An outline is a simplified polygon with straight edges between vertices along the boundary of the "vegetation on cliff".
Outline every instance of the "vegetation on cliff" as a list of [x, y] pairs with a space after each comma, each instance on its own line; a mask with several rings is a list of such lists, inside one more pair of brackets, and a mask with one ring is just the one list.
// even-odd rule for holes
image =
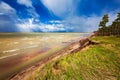
[[99, 42], [101, 43], [96, 45], [92, 45], [88, 47], [87, 47], [81, 51], [74, 54], [70, 54], [63, 57], [55, 61], [51, 62], [43, 67], [39, 72], [38, 76], [35, 78], [32, 79], [39, 80], [119, 80], [120, 78], [120, 52], [120, 38], [112, 36], [107, 36], [102, 37], [96, 37], [91, 39]]
[[103, 36], [115, 35], [120, 36], [120, 11], [117, 15], [117, 18], [112, 22], [113, 23], [107, 26], [106, 25], [107, 22], [109, 22], [109, 15], [107, 14], [103, 16], [102, 20], [99, 24], [99, 30], [97, 31], [98, 33], [98, 35]]

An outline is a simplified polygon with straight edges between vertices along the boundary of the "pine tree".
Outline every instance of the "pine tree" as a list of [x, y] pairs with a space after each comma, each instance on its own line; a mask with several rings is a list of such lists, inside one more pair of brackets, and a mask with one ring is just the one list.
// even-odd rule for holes
[[120, 35], [120, 11], [117, 16], [117, 19], [115, 20], [116, 22], [116, 27], [117, 35]]
[[118, 13], [117, 17], [113, 22], [111, 26], [113, 35], [120, 35], [120, 13]]
[[103, 16], [102, 20], [99, 24], [100, 29], [99, 27], [99, 33], [102, 35], [106, 35], [107, 34], [106, 25], [106, 23], [110, 20], [107, 18], [109, 18], [108, 14], [107, 14]]
[[110, 20], [107, 18], [109, 18], [108, 14], [104, 15], [101, 22], [99, 23], [99, 27], [100, 27], [98, 31], [98, 34], [103, 36], [114, 35], [120, 36], [120, 11], [117, 15], [117, 18], [113, 21], [112, 25], [106, 26], [106, 23]]
[[106, 23], [110, 20], [107, 18], [109, 18], [108, 14], [107, 14], [103, 16], [102, 20], [99, 25], [99, 27], [103, 28], [106, 27]]

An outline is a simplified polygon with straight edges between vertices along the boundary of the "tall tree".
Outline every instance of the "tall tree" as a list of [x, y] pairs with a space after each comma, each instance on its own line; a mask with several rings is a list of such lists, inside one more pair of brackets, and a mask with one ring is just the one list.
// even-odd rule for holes
[[103, 16], [102, 21], [100, 21], [99, 25], [100, 29], [99, 27], [99, 33], [102, 35], [106, 35], [108, 31], [109, 30], [105, 30], [108, 29], [106, 27], [106, 23], [110, 20], [107, 18], [109, 18], [108, 14], [107, 14]]
[[102, 20], [99, 24], [99, 27], [103, 28], [106, 27], [106, 23], [110, 20], [107, 18], [109, 18], [108, 14], [107, 14], [103, 16]]
[[120, 11], [117, 16], [117, 19], [115, 19], [116, 22], [120, 22]]
[[111, 27], [114, 29], [112, 29], [113, 35], [120, 35], [120, 12], [119, 12], [116, 19], [114, 20]]
[[117, 17], [113, 22], [111, 25], [107, 26], [106, 27], [106, 23], [110, 20], [107, 18], [109, 18], [108, 14], [104, 15], [101, 22], [99, 23], [99, 27], [100, 27], [98, 31], [98, 34], [104, 36], [111, 35], [115, 35], [120, 36], [120, 11], [117, 15]]
[[117, 35], [120, 35], [120, 11], [117, 16], [116, 23]]

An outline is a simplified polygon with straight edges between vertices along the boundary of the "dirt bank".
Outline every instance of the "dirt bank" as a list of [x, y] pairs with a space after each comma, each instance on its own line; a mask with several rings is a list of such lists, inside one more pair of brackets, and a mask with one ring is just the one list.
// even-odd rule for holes
[[84, 38], [82, 39], [69, 45], [63, 49], [59, 51], [55, 54], [46, 58], [42, 59], [39, 63], [37, 63], [34, 65], [28, 68], [23, 70], [17, 74], [12, 76], [9, 78], [7, 79], [10, 80], [28, 80], [29, 79], [31, 74], [34, 74], [36, 70], [39, 71], [40, 71], [40, 70], [43, 66], [49, 62], [57, 59], [62, 56], [66, 55], [70, 53], [74, 53], [78, 51], [91, 44], [95, 44], [91, 41], [90, 42], [90, 38], [94, 36], [94, 34], [86, 38]]

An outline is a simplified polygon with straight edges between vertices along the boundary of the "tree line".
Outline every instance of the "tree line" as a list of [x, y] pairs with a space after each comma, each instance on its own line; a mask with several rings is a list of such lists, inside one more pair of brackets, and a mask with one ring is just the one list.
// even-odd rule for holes
[[112, 22], [113, 23], [108, 26], [105, 25], [109, 22], [109, 15], [107, 14], [104, 15], [102, 19], [102, 21], [100, 21], [99, 26], [99, 30], [98, 28], [97, 34], [101, 36], [106, 36], [115, 35], [120, 36], [120, 12], [118, 13], [117, 14], [117, 18]]

